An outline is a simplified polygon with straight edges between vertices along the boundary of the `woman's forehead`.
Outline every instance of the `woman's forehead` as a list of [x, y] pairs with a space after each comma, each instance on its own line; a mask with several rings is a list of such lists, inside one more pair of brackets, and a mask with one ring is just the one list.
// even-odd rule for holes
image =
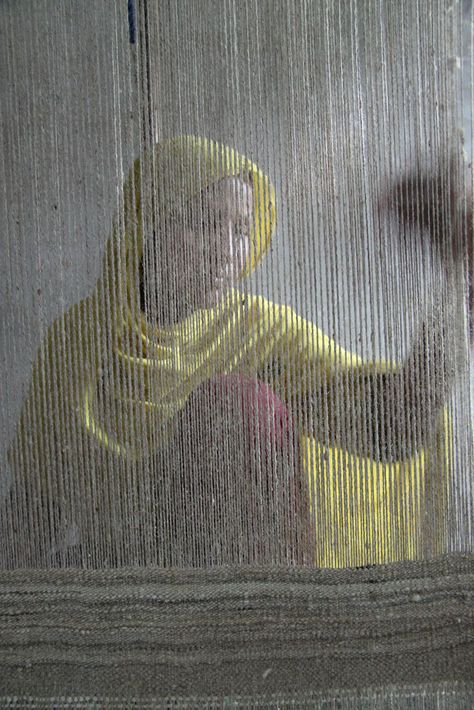
[[209, 208], [213, 208], [226, 213], [230, 217], [244, 213], [251, 213], [253, 205], [253, 189], [251, 185], [238, 176], [233, 176], [220, 179], [210, 185], [203, 191], [204, 195], [204, 199]]

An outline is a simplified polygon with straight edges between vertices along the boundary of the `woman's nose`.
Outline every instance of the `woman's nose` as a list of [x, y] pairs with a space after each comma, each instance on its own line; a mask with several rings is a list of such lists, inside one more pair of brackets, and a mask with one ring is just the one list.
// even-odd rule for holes
[[226, 239], [225, 241], [226, 247], [225, 253], [223, 254], [225, 262], [225, 269], [226, 275], [230, 275], [232, 273], [234, 266], [234, 260], [235, 256], [234, 249], [234, 240], [233, 227], [232, 223], [228, 223]]

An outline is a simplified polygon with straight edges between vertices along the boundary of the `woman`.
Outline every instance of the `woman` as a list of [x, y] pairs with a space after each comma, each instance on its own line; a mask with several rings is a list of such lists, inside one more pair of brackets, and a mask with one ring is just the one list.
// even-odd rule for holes
[[[333, 567], [371, 564], [433, 555], [445, 550], [448, 443], [442, 409], [447, 392], [442, 388], [422, 419], [421, 429], [411, 427], [410, 386], [413, 374], [422, 377], [427, 333], [403, 366], [363, 362], [285, 306], [236, 291], [234, 283], [254, 268], [267, 250], [275, 228], [275, 192], [269, 180], [251, 161], [225, 146], [186, 135], [155, 146], [152, 153], [137, 160], [125, 184], [123, 222], [118, 222], [107, 247], [103, 270], [94, 292], [52, 325], [35, 364], [32, 382], [10, 455], [15, 480], [3, 517], [5, 564], [11, 566], [159, 564], [164, 566], [236, 563], [311, 564]], [[372, 404], [385, 404], [384, 428], [374, 421]]]

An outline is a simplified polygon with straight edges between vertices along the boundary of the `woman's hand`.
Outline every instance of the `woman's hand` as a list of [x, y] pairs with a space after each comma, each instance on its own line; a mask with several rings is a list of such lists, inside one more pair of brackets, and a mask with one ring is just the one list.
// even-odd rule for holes
[[452, 275], [456, 264], [464, 264], [468, 289], [468, 302], [471, 342], [474, 342], [474, 242], [473, 219], [473, 185], [472, 164], [465, 162], [463, 155], [453, 150], [450, 154], [440, 155], [432, 169], [419, 167], [410, 171], [390, 188], [380, 202], [379, 206], [381, 210], [388, 210], [399, 218], [402, 229], [409, 227], [415, 238], [428, 238], [435, 254], [439, 256], [444, 268], [447, 283], [452, 285]]

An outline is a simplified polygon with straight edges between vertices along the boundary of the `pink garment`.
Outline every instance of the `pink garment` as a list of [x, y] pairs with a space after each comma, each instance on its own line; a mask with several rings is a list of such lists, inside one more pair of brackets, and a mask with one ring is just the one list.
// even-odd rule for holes
[[267, 384], [240, 374], [213, 377], [194, 391], [179, 418], [178, 428], [171, 444], [176, 462], [175, 485], [184, 492], [178, 525], [191, 527], [190, 534], [195, 544], [195, 557], [190, 560], [185, 549], [181, 563], [195, 565], [244, 563], [255, 564], [303, 564], [311, 560], [311, 544], [308, 485], [300, 462], [299, 437], [287, 407]]
[[297, 446], [297, 439], [294, 434], [292, 421], [288, 409], [281, 399], [276, 395], [268, 384], [241, 374], [235, 373], [214, 378], [209, 381], [209, 386], [218, 406], [225, 406], [231, 399], [240, 406], [244, 425], [254, 437], [255, 443], [260, 448], [260, 453], [266, 457], [270, 456], [277, 452], [283, 452], [289, 448]]

